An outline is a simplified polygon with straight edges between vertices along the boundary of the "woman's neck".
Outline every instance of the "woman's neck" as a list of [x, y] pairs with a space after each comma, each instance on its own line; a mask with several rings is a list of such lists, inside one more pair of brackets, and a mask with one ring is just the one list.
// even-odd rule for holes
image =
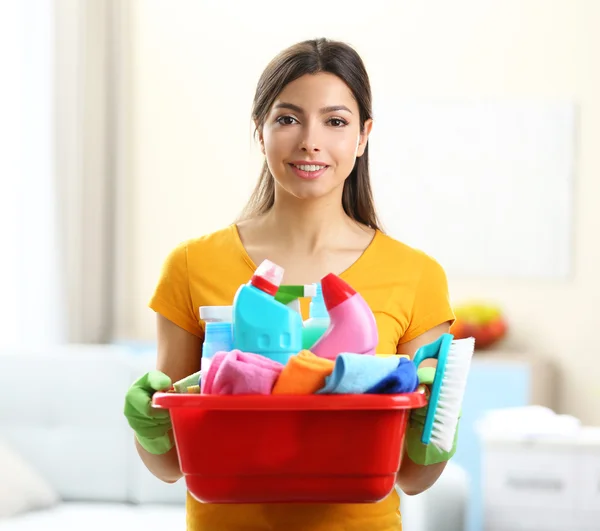
[[359, 228], [357, 224], [347, 216], [343, 209], [340, 198], [329, 198], [325, 197], [314, 200], [299, 200], [295, 198], [288, 198], [278, 197], [270, 211], [263, 216], [260, 221], [261, 228], [270, 235], [270, 240], [282, 248], [290, 251], [311, 254], [340, 243]]

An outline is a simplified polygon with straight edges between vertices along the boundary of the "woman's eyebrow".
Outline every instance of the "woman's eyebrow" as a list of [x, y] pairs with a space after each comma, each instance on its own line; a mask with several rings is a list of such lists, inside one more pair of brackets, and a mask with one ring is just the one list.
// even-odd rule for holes
[[[280, 102], [275, 105], [275, 109], [288, 109], [300, 114], [304, 114], [304, 110], [300, 107], [294, 104], [286, 102]], [[334, 105], [332, 106], [328, 106], [320, 109], [320, 113], [323, 114], [339, 111], [346, 111], [352, 114], [352, 112], [349, 108], [344, 105]]]

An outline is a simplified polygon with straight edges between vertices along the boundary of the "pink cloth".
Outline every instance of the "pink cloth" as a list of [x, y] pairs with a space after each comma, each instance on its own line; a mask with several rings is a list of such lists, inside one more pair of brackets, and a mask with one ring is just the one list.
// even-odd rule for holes
[[202, 394], [222, 395], [245, 394], [258, 394], [265, 395], [270, 394], [283, 368], [282, 364], [260, 355], [251, 353], [245, 353], [238, 350], [233, 350], [229, 352], [217, 352], [212, 359], [206, 376], [202, 375]]

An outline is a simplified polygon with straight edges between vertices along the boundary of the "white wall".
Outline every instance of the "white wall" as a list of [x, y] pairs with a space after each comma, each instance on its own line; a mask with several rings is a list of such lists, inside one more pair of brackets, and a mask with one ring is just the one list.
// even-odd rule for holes
[[132, 18], [133, 26], [131, 161], [135, 192], [130, 206], [132, 230], [130, 304], [135, 317], [130, 329], [121, 330], [122, 334], [145, 339], [154, 338], [154, 315], [146, 307], [165, 254], [179, 241], [222, 227], [234, 219], [255, 180], [260, 160], [249, 136], [249, 114], [255, 83], [268, 60], [281, 49], [301, 39], [323, 36], [343, 39], [356, 47], [366, 61], [376, 98], [377, 87], [395, 85], [399, 98], [523, 97], [576, 100], [580, 110], [578, 137], [573, 278], [565, 282], [497, 280], [460, 281], [450, 278], [452, 295], [456, 302], [471, 296], [482, 296], [501, 302], [513, 325], [510, 345], [536, 352], [557, 361], [563, 370], [558, 390], [563, 410], [578, 415], [586, 422], [600, 423], [599, 344], [596, 333], [600, 323], [600, 239], [595, 232], [600, 221], [600, 152], [597, 147], [600, 132], [600, 3], [595, 0], [529, 0], [432, 2], [384, 1], [356, 2], [308, 0], [297, 5], [278, 2], [200, 2], [179, 0], [175, 10], [172, 4], [150, 0], [136, 3]]

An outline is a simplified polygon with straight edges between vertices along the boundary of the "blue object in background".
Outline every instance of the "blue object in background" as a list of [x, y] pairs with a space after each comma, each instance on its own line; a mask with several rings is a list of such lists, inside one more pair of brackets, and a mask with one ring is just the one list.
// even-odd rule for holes
[[483, 496], [481, 480], [481, 466], [482, 450], [479, 438], [476, 432], [476, 423], [487, 412], [494, 409], [525, 406], [530, 404], [532, 380], [531, 366], [523, 362], [512, 362], [478, 359], [476, 355], [473, 359], [463, 402], [462, 415], [460, 423], [457, 450], [452, 460], [468, 472], [470, 482], [466, 531], [483, 531]]

